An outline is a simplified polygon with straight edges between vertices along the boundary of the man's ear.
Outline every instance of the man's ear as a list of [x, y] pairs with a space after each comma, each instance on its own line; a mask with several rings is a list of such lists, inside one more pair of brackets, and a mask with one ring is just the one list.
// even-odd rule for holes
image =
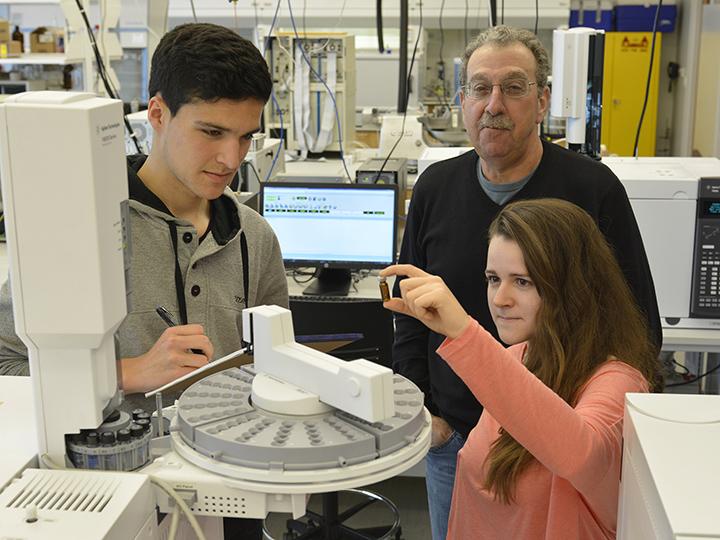
[[538, 98], [539, 107], [538, 110], [538, 117], [535, 119], [538, 124], [542, 122], [548, 109], [550, 105], [550, 91], [548, 86], [545, 86], [542, 91]]
[[465, 106], [466, 98], [464, 90], [461, 89], [459, 92], [459, 98], [461, 110], [464, 115], [465, 113]]
[[149, 100], [147, 113], [148, 115], [148, 120], [155, 132], [162, 132], [165, 126], [169, 123], [171, 116], [170, 110], [167, 105], [158, 93]]

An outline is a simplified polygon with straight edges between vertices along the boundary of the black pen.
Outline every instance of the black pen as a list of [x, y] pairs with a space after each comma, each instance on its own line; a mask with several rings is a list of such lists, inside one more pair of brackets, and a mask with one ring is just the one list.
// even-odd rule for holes
[[176, 324], [170, 313], [162, 306], [158, 306], [156, 309], [157, 314], [161, 317], [168, 327], [176, 326]]
[[[166, 324], [169, 327], [173, 327], [177, 325], [172, 316], [163, 306], [159, 306], [156, 308], [156, 312]], [[205, 355], [203, 351], [199, 349], [189, 349], [195, 354]]]

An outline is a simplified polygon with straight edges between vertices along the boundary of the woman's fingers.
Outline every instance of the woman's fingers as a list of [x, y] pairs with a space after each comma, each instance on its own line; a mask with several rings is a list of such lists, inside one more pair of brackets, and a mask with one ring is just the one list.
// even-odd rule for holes
[[401, 295], [406, 301], [413, 302], [421, 296], [431, 291], [441, 290], [445, 286], [440, 279], [435, 277], [429, 277], [427, 278], [414, 278], [403, 280], [400, 284]]
[[385, 277], [394, 276], [421, 277], [426, 277], [431, 275], [414, 266], [409, 264], [398, 264], [396, 265], [392, 265], [380, 271], [379, 275]]
[[383, 307], [384, 307], [394, 312], [403, 314], [413, 316], [409, 309], [407, 307], [405, 301], [400, 298], [393, 298], [388, 301], [383, 303]]

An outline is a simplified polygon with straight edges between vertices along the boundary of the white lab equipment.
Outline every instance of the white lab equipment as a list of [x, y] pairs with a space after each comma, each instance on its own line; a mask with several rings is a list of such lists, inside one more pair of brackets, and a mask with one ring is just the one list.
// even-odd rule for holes
[[[715, 216], [720, 216], [720, 204], [712, 206], [713, 202], [720, 202], [720, 193], [700, 192], [700, 185], [720, 179], [720, 160], [715, 158], [652, 157], [645, 158], [604, 158], [603, 162], [618, 176], [626, 190], [639, 226], [654, 282], [663, 326], [683, 328], [720, 328], [720, 297], [718, 285], [718, 273], [720, 269], [720, 222]], [[716, 213], [709, 213], [712, 208]]]
[[[370, 422], [381, 421], [394, 416], [393, 375], [390, 369], [362, 359], [345, 362], [295, 342], [291, 311], [275, 306], [260, 306], [243, 311], [243, 336], [252, 336], [254, 352], [257, 357], [254, 367], [258, 373], [253, 382], [253, 401], [264, 409], [285, 414], [315, 414], [326, 412], [328, 405], [336, 407]], [[304, 391], [299, 402], [305, 402], [308, 395], [313, 393], [324, 406], [319, 409], [312, 407], [306, 410], [296, 405], [290, 407], [290, 401], [283, 397], [284, 392], [275, 386], [270, 380], [287, 382]], [[261, 391], [259, 385], [272, 386]]]
[[46, 539], [64, 540], [83, 537], [110, 540], [158, 540], [157, 516], [155, 510], [155, 495], [148, 476], [144, 474], [69, 470], [50, 470], [26, 469], [21, 476], [0, 493], [0, 532], [3, 538]]
[[422, 154], [428, 147], [423, 138], [423, 126], [418, 119], [420, 115], [416, 112], [412, 113], [408, 112], [406, 118], [397, 114], [386, 114], [382, 116], [379, 143], [378, 157], [383, 159], [389, 155], [392, 149], [392, 157], [399, 157], [408, 159], [408, 165], [411, 170]]
[[[146, 154], [149, 154], [152, 145], [153, 135], [153, 130], [147, 118], [147, 110], [143, 110], [128, 114], [126, 118], [130, 124], [141, 151]], [[126, 132], [125, 137], [125, 142], [126, 154], [132, 155], [137, 153], [137, 148], [131, 137]]]
[[[87, 538], [156, 538], [155, 505], [163, 512], [175, 511], [174, 489], [192, 513], [207, 517], [206, 526], [217, 531], [222, 517], [265, 517], [268, 511], [285, 511], [301, 517], [310, 493], [324, 493], [377, 482], [403, 472], [421, 460], [430, 444], [430, 418], [416, 385], [387, 369], [364, 361], [345, 363], [295, 343], [289, 310], [265, 305], [243, 314], [245, 336], [254, 346], [256, 364], [222, 371], [194, 383], [167, 412], [172, 421], [169, 435], [154, 441], [153, 463], [133, 474], [81, 470], [49, 471], [27, 468], [18, 479], [0, 478], [0, 524], [23, 538], [64, 538], [70, 527], [87, 531]], [[142, 466], [148, 457], [149, 426], [144, 418], [131, 425], [127, 412], [112, 413], [120, 400], [113, 335], [126, 313], [123, 252], [128, 235], [124, 234], [123, 202], [128, 198], [123, 143], [121, 103], [87, 94], [46, 92], [21, 94], [0, 105], [0, 153], [16, 328], [29, 350], [41, 467], [61, 467], [72, 461], [76, 466], [101, 469]], [[147, 479], [157, 485], [149, 498]], [[94, 433], [99, 426], [117, 432]], [[37, 159], [37, 148], [43, 148], [43, 159]]]
[[280, 174], [285, 173], [285, 153], [282, 139], [272, 138], [258, 139], [256, 146], [255, 139], [240, 168], [240, 184], [237, 191], [256, 193], [260, 192], [260, 184], [267, 181], [272, 181]]
[[617, 535], [618, 540], [661, 540], [720, 539], [720, 522], [717, 515], [720, 498], [720, 464], [717, 459], [720, 449], [720, 395], [626, 394], [623, 434], [623, 462], [620, 489]]
[[355, 130], [355, 36], [342, 33], [313, 33], [296, 37], [294, 33], [279, 32], [262, 40], [267, 43], [265, 54], [273, 80], [273, 99], [269, 100], [265, 108], [266, 132], [268, 136], [278, 136], [280, 128], [284, 130], [287, 150], [298, 151], [305, 155], [309, 152], [340, 151], [340, 143], [342, 139], [344, 152], [349, 153]]
[[604, 41], [604, 31], [591, 28], [580, 27], [567, 30], [557, 29], [553, 31], [553, 49], [551, 111], [552, 116], [566, 119], [566, 137], [569, 148], [600, 158], [600, 128], [602, 80]]
[[125, 220], [121, 204], [129, 198], [122, 149], [123, 135], [122, 106], [119, 101], [98, 98], [88, 93], [38, 92], [19, 94], [6, 100], [0, 108], [0, 137], [3, 197], [16, 331], [27, 347], [34, 390], [40, 455], [46, 454], [57, 463], [65, 464], [65, 435], [81, 428], [96, 428], [119, 402], [114, 333], [126, 314], [126, 302], [123, 255]]
[[[188, 388], [177, 402], [170, 435], [172, 449], [143, 470], [193, 494], [193, 512], [206, 515], [237, 515], [237, 507], [215, 508], [208, 503], [211, 497], [240, 496], [227, 487], [228, 479], [244, 496], [243, 517], [261, 517], [274, 510], [292, 512], [296, 518], [304, 514], [307, 494], [326, 492], [378, 481], [398, 474], [421, 460], [429, 444], [429, 417], [423, 406], [422, 394], [411, 382], [383, 367], [361, 360], [346, 363], [295, 342], [290, 311], [276, 306], [258, 306], [243, 311], [244, 336], [250, 336], [256, 363], [211, 375]], [[170, 502], [160, 498], [160, 510], [170, 509]]]

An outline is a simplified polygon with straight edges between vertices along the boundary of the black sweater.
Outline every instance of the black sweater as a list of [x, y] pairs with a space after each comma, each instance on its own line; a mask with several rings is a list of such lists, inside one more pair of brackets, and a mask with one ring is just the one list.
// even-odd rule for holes
[[[501, 208], [484, 193], [477, 176], [478, 153], [471, 151], [458, 157], [433, 164], [421, 176], [415, 186], [400, 255], [400, 262], [413, 264], [432, 274], [441, 276], [468, 313], [497, 337], [497, 333], [488, 308], [484, 277], [488, 246], [488, 227]], [[641, 309], [645, 312], [651, 333], [659, 349], [662, 339], [662, 329], [650, 270], [638, 227], [624, 188], [618, 179], [605, 165], [548, 143], [543, 143], [543, 156], [533, 176], [512, 200], [552, 197], [570, 201], [585, 209], [596, 221], [614, 250], [620, 265]], [[432, 414], [443, 417], [454, 429], [466, 436], [478, 421], [482, 408], [463, 382], [435, 352], [445, 338], [410, 317], [397, 315], [392, 368], [417, 383], [425, 393], [427, 405]], [[396, 284], [395, 295], [400, 295]]]

